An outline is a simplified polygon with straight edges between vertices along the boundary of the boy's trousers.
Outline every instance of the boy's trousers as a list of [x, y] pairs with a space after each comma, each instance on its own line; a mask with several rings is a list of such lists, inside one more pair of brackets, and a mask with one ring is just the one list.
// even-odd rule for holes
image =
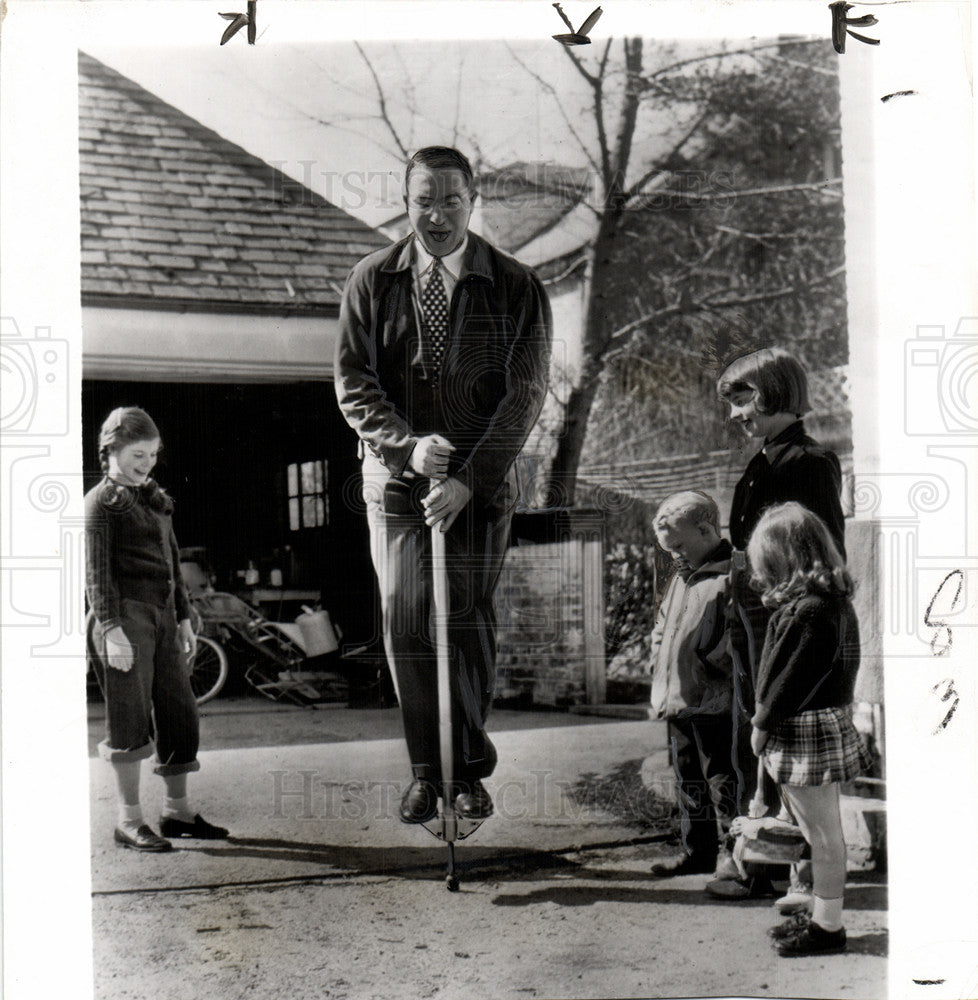
[[682, 841], [687, 853], [692, 857], [710, 862], [716, 858], [721, 841], [737, 812], [737, 781], [735, 769], [736, 748], [734, 727], [730, 715], [690, 715], [669, 718], [668, 733], [672, 761], [676, 777]]

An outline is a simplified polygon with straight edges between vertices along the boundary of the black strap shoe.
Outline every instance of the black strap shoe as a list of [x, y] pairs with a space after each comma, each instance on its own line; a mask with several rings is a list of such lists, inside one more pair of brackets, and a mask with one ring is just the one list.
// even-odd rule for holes
[[114, 840], [118, 846], [142, 852], [160, 853], [172, 850], [172, 844], [167, 840], [153, 832], [148, 825], [143, 824], [138, 827], [134, 835], [118, 828], [114, 832]]
[[833, 931], [826, 930], [812, 920], [796, 934], [778, 941], [776, 946], [778, 954], [784, 957], [801, 957], [813, 955], [835, 954], [845, 952], [847, 947], [846, 933], [844, 928]]
[[435, 817], [437, 813], [437, 790], [432, 783], [424, 779], [415, 778], [403, 796], [400, 807], [400, 818], [402, 822], [410, 824], [418, 824], [427, 822]]
[[492, 799], [480, 780], [474, 779], [468, 788], [464, 788], [455, 798], [455, 809], [458, 814], [466, 819], [479, 820], [485, 819], [492, 815], [494, 810]]
[[210, 840], [227, 838], [230, 832], [226, 829], [209, 823], [198, 813], [191, 823], [174, 817], [161, 817], [160, 822], [161, 833], [165, 836], [175, 838], [183, 837]]
[[783, 941], [795, 936], [807, 927], [810, 922], [810, 916], [807, 912], [792, 914], [780, 923], [768, 929], [767, 934], [775, 941]]

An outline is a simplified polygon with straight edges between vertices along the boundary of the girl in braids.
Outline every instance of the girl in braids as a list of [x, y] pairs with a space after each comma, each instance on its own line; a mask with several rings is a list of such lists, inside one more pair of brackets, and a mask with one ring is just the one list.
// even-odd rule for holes
[[[188, 678], [197, 642], [190, 621], [190, 607], [180, 574], [178, 549], [172, 526], [173, 501], [150, 476], [161, 448], [159, 431], [147, 412], [133, 406], [114, 409], [102, 424], [98, 451], [105, 478], [85, 496], [86, 536], [86, 588], [90, 608], [87, 631], [89, 653], [106, 703], [107, 733], [98, 750], [111, 763], [116, 777], [119, 813], [114, 838], [118, 846], [144, 852], [169, 851], [172, 846], [167, 837], [226, 838], [229, 831], [209, 823], [191, 811], [187, 794], [187, 774], [198, 769], [199, 722], [196, 703]], [[142, 760], [156, 752], [155, 772], [163, 777], [167, 795], [160, 819], [161, 837], [145, 823], [140, 800], [140, 770]]]

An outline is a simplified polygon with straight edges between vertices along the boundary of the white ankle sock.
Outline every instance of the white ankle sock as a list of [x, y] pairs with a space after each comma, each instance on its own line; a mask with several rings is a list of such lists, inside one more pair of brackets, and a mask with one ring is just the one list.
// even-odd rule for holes
[[118, 810], [118, 823], [120, 828], [133, 832], [135, 832], [138, 827], [143, 824], [144, 820], [141, 804], [129, 805], [120, 802]]
[[838, 931], [842, 926], [843, 898], [827, 899], [814, 895], [812, 920], [825, 930], [831, 932]]
[[169, 818], [175, 818], [188, 822], [192, 822], [194, 818], [194, 814], [190, 811], [188, 796], [177, 798], [166, 796], [162, 812], [162, 816]]

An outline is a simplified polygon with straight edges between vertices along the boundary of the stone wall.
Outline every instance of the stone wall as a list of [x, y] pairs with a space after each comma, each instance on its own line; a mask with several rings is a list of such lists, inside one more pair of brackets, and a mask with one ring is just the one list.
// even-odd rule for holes
[[[602, 513], [595, 510], [576, 510], [571, 512], [522, 514], [514, 518], [513, 541], [496, 592], [498, 639], [496, 699], [517, 700], [544, 705], [602, 704], [605, 696], [604, 604], [603, 581], [604, 530]], [[882, 582], [879, 526], [870, 520], [846, 520], [846, 544], [850, 569], [857, 582], [854, 604], [860, 625], [862, 660], [855, 693], [857, 702], [883, 703], [882, 620]]]
[[603, 559], [602, 518], [600, 512], [585, 510], [520, 514], [514, 518], [513, 539], [496, 592], [498, 636], [496, 700], [514, 700], [557, 706], [603, 703], [605, 694]]

